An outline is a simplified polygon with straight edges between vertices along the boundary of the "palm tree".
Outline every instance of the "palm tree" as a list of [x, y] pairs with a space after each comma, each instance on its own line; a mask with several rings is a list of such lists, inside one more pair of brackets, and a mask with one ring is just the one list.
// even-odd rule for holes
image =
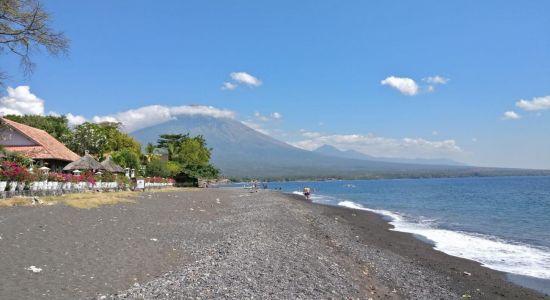
[[168, 160], [175, 160], [177, 157], [179, 153], [179, 147], [174, 143], [168, 143], [167, 146], [168, 156]]
[[148, 143], [146, 147], [146, 155], [145, 155], [147, 162], [151, 162], [157, 154], [154, 153], [155, 147], [152, 143]]

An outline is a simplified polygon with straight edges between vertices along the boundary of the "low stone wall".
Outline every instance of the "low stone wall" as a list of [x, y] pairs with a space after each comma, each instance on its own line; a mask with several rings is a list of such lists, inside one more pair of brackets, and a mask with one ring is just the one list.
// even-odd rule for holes
[[[95, 185], [87, 182], [74, 183], [54, 182], [32, 182], [29, 184], [18, 183], [16, 188], [12, 188], [9, 183], [4, 186], [4, 185], [0, 183], [0, 199], [22, 196], [26, 197], [41, 196], [57, 196], [67, 194], [89, 192], [106, 192], [129, 191], [134, 188], [134, 184], [121, 186], [116, 182], [97, 182]], [[145, 183], [145, 189], [159, 189], [174, 186], [170, 183]]]

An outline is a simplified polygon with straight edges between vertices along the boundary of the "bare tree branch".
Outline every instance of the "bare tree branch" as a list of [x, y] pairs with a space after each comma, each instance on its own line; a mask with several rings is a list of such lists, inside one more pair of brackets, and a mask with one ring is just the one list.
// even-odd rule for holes
[[[31, 59], [32, 52], [44, 49], [51, 55], [59, 55], [67, 52], [69, 45], [69, 41], [62, 32], [56, 32], [50, 26], [51, 21], [49, 15], [43, 8], [38, 0], [0, 0], [0, 53], [7, 52], [19, 57], [21, 67], [26, 75], [30, 75], [33, 72], [34, 64]], [[2, 84], [5, 78], [5, 74], [0, 71], [0, 84]]]

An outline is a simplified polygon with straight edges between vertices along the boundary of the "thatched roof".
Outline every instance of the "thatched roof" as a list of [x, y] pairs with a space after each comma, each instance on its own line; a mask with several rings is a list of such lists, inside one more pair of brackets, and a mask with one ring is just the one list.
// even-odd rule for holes
[[64, 171], [83, 170], [104, 170], [105, 168], [89, 154], [86, 154], [79, 159], [69, 164], [63, 168]]
[[109, 155], [101, 164], [105, 170], [112, 173], [125, 173], [125, 170], [120, 166], [115, 163]]

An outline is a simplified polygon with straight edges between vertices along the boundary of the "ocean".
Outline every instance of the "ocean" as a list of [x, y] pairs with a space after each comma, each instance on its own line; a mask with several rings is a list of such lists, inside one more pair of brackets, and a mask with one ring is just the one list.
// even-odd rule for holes
[[329, 205], [336, 205], [371, 211], [382, 215], [394, 226], [396, 231], [407, 232], [433, 244], [436, 249], [451, 255], [476, 261], [489, 268], [509, 273], [510, 279], [526, 286], [550, 293], [550, 177], [478, 177], [468, 178], [410, 179], [296, 182], [267, 182], [269, 188], [276, 189], [281, 188], [284, 192], [301, 194], [303, 187], [313, 188], [312, 201]]

